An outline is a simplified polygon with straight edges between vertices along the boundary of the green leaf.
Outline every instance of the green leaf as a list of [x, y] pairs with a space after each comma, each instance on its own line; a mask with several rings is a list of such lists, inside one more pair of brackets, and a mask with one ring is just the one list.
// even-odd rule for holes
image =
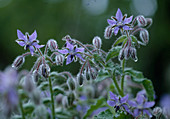
[[49, 83], [48, 81], [43, 81], [45, 82], [41, 82], [41, 84], [37, 87], [40, 88], [41, 90], [45, 90], [48, 89]]
[[96, 54], [94, 54], [93, 57], [95, 61], [96, 62], [102, 64], [104, 67], [105, 65], [105, 63], [100, 55]]
[[54, 86], [56, 87], [53, 87], [53, 91], [54, 95], [55, 96], [59, 94], [64, 94], [65, 96], [65, 92], [64, 89], [58, 86]]
[[132, 35], [130, 35], [131, 38], [134, 43], [138, 46], [139, 46], [138, 41], [136, 37]]
[[[113, 119], [113, 115], [110, 111], [109, 109], [108, 109], [104, 111], [99, 113], [98, 115], [93, 118], [95, 119]], [[123, 118], [122, 117], [122, 119], [123, 119]]]
[[101, 69], [98, 73], [98, 75], [95, 81], [95, 82], [99, 82], [104, 80], [109, 77], [110, 77], [110, 75], [107, 70], [103, 69]]
[[124, 114], [125, 113], [119, 113], [119, 116], [114, 119], [134, 119], [133, 116]]
[[24, 100], [24, 99], [28, 98], [28, 96], [26, 92], [22, 89], [19, 89], [18, 92], [20, 96], [20, 99]]
[[50, 75], [50, 76], [53, 81], [53, 83], [60, 85], [66, 82], [67, 78], [63, 75], [62, 75], [59, 73], [55, 72], [51, 72]]
[[127, 37], [126, 35], [123, 35], [121, 36], [114, 42], [113, 47], [124, 41]]
[[51, 103], [51, 98], [47, 97], [45, 98], [43, 98], [43, 104], [47, 104]]
[[147, 79], [143, 81], [143, 85], [145, 89], [149, 100], [152, 101], [154, 100], [154, 90], [152, 82], [149, 80]]
[[34, 110], [34, 104], [32, 103], [25, 103], [27, 104], [23, 104], [24, 113], [27, 114], [32, 114], [32, 113]]
[[151, 80], [144, 78], [143, 73], [139, 71], [138, 71], [128, 68], [129, 69], [125, 69], [125, 74], [130, 75], [131, 75], [132, 79], [132, 81], [137, 83], [141, 83], [145, 89], [147, 96], [150, 101], [153, 101], [154, 99], [154, 90], [153, 85], [151, 81]]
[[110, 60], [112, 58], [114, 58], [118, 56], [119, 54], [120, 49], [121, 51], [122, 46], [115, 46], [117, 47], [113, 47], [112, 50], [111, 48], [107, 55], [106, 60], [106, 62]]
[[83, 119], [85, 119], [92, 114], [92, 112], [103, 106], [104, 101], [105, 103], [105, 98], [102, 98], [98, 99], [94, 105], [91, 105], [87, 112], [84, 116]]

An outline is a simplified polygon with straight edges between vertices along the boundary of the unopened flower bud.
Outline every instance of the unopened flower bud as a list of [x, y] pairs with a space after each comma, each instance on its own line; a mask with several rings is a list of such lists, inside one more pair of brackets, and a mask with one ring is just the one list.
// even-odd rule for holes
[[41, 64], [39, 69], [40, 73], [40, 74], [46, 78], [48, 78], [50, 72], [50, 68], [48, 64]]
[[143, 15], [139, 15], [137, 18], [138, 24], [140, 26], [146, 26], [147, 25], [147, 21], [145, 17]]
[[77, 75], [77, 79], [80, 86], [82, 86], [84, 81], [84, 77], [82, 73], [80, 73]]
[[61, 39], [64, 41], [71, 41], [71, 39], [70, 35], [67, 35]]
[[118, 61], [122, 61], [124, 58], [124, 49], [121, 49], [119, 53], [118, 59], [120, 60]]
[[161, 108], [160, 107], [156, 107], [152, 110], [154, 111], [152, 112], [154, 116], [159, 117], [162, 113], [163, 112]]
[[112, 36], [113, 35], [113, 31], [112, 26], [107, 26], [105, 29], [104, 35], [105, 39], [110, 39]]
[[75, 98], [75, 96], [73, 92], [72, 92], [70, 92], [68, 96], [68, 103], [70, 107], [73, 103]]
[[90, 71], [90, 75], [92, 79], [96, 79], [98, 74], [97, 70], [95, 68], [91, 68]]
[[34, 73], [32, 74], [33, 76], [34, 81], [37, 82], [40, 77], [40, 75], [38, 71], [36, 70], [32, 72]]
[[32, 75], [28, 74], [25, 78], [25, 82], [24, 87], [27, 92], [31, 93], [35, 88], [35, 84], [34, 84]]
[[128, 60], [130, 56], [131, 52], [130, 48], [131, 50], [131, 47], [126, 47], [124, 50], [124, 56], [126, 60]]
[[41, 95], [39, 94], [41, 94], [39, 90], [37, 89], [35, 89], [31, 94], [31, 98], [33, 102], [37, 105], [39, 105], [41, 102]]
[[51, 39], [49, 40], [48, 40], [47, 44], [50, 50], [52, 51], [56, 51], [57, 47], [58, 49], [58, 45], [56, 41], [57, 40]]
[[94, 46], [98, 49], [100, 49], [102, 44], [102, 41], [100, 37], [96, 36], [97, 37], [94, 37], [92, 42]]
[[70, 90], [75, 90], [76, 86], [75, 82], [73, 78], [69, 78], [67, 81], [67, 84]]
[[25, 56], [24, 58], [21, 54], [21, 56], [18, 56], [14, 61], [12, 65], [13, 68], [18, 69], [22, 66], [25, 61]]
[[140, 37], [143, 42], [143, 43], [147, 44], [149, 41], [149, 34], [147, 30], [145, 29], [141, 31], [140, 32]]
[[147, 24], [147, 28], [149, 28], [152, 24], [153, 20], [150, 18], [146, 18]]
[[64, 60], [64, 56], [59, 54], [57, 55], [56, 55], [55, 59], [56, 65], [63, 65]]
[[47, 110], [45, 106], [41, 104], [41, 105], [36, 106], [35, 113], [35, 114], [37, 117], [37, 119], [47, 119]]
[[86, 79], [89, 80], [90, 80], [90, 72], [86, 70], [85, 72], [86, 76]]
[[130, 48], [131, 52], [130, 50], [131, 54], [131, 57], [136, 63], [138, 59], [137, 56], [136, 49], [132, 47]]

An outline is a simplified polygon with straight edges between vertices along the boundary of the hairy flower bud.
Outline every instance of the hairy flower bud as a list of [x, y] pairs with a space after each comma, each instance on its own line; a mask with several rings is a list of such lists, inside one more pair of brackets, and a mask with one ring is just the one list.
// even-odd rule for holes
[[124, 50], [124, 57], [127, 61], [129, 59], [131, 52], [131, 47], [126, 47]]
[[39, 69], [40, 73], [40, 74], [46, 78], [48, 78], [50, 72], [50, 68], [48, 64], [41, 64]]
[[122, 61], [124, 58], [124, 49], [121, 49], [119, 53], [118, 59], [120, 60], [118, 61]]
[[147, 28], [149, 28], [152, 24], [153, 20], [150, 18], [146, 18], [147, 24]]
[[140, 37], [143, 42], [143, 43], [147, 44], [149, 41], [149, 34], [147, 30], [145, 29], [141, 31], [140, 32]]
[[73, 103], [75, 98], [75, 96], [73, 92], [72, 92], [70, 92], [68, 96], [68, 103], [70, 107]]
[[86, 75], [86, 79], [89, 80], [90, 80], [90, 73], [87, 69], [85, 72]]
[[140, 26], [146, 26], [147, 25], [147, 21], [145, 17], [143, 15], [139, 15], [137, 18], [138, 24]]
[[32, 75], [28, 74], [25, 78], [25, 80], [24, 87], [26, 91], [30, 93], [34, 91], [33, 90], [35, 89], [35, 84], [34, 84]]
[[34, 70], [32, 74], [34, 81], [37, 82], [40, 77], [40, 75], [38, 71], [36, 70]]
[[70, 90], [75, 90], [76, 86], [75, 82], [73, 78], [69, 78], [67, 81], [67, 84]]
[[83, 74], [79, 73], [77, 76], [77, 79], [80, 86], [82, 86], [84, 81], [84, 77]]
[[132, 47], [130, 49], [131, 55], [131, 57], [136, 63], [138, 59], [137, 56], [136, 49]]
[[92, 79], [96, 79], [98, 74], [97, 70], [95, 68], [91, 68], [90, 71], [90, 75]]
[[160, 107], [156, 107], [152, 110], [154, 111], [152, 112], [154, 116], [159, 117], [162, 113], [163, 112], [161, 108]]
[[13, 68], [18, 69], [22, 66], [25, 61], [25, 56], [24, 58], [21, 54], [21, 56], [18, 56], [14, 61], [12, 65]]
[[92, 42], [94, 46], [98, 49], [100, 49], [102, 44], [102, 41], [100, 37], [96, 36], [97, 37], [94, 37]]
[[58, 45], [56, 41], [57, 40], [51, 39], [49, 40], [48, 40], [47, 44], [50, 50], [52, 51], [56, 51], [57, 47], [58, 49]]
[[110, 39], [112, 36], [113, 35], [113, 31], [112, 26], [107, 26], [105, 29], [104, 35], [105, 39]]
[[56, 65], [63, 65], [64, 60], [64, 56], [60, 54], [56, 55], [55, 59]]

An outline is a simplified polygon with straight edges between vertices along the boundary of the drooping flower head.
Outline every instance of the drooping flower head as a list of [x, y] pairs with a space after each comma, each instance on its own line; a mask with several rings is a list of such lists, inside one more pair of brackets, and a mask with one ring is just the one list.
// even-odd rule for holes
[[66, 65], [70, 64], [74, 59], [76, 62], [76, 58], [78, 58], [84, 61], [84, 60], [81, 55], [81, 53], [85, 52], [84, 51], [84, 48], [78, 48], [75, 46], [71, 44], [67, 41], [66, 42], [66, 49], [62, 50], [59, 50], [57, 51], [63, 54], [66, 54], [67, 58]]
[[16, 41], [20, 46], [24, 47], [25, 51], [26, 49], [27, 51], [28, 47], [31, 53], [32, 56], [34, 52], [34, 50], [37, 48], [41, 48], [45, 46], [43, 45], [38, 45], [39, 41], [38, 39], [37, 41], [37, 34], [36, 30], [30, 35], [27, 33], [25, 33], [25, 35], [19, 30], [17, 30], [17, 34], [18, 38]]
[[127, 104], [129, 95], [128, 94], [125, 96], [121, 98], [122, 97], [117, 96], [113, 93], [111, 91], [109, 92], [110, 94], [110, 100], [107, 101], [108, 105], [114, 107], [116, 110], [117, 112], [119, 109], [124, 110], [129, 113], [131, 114], [131, 113]]
[[136, 117], [140, 116], [141, 114], [145, 115], [145, 114], [149, 116], [150, 117], [152, 117], [152, 115], [149, 110], [149, 108], [153, 107], [155, 103], [156, 102], [152, 101], [148, 102], [146, 98], [145, 99], [144, 95], [142, 95], [138, 94], [136, 98], [136, 101], [128, 101], [129, 105], [134, 108], [133, 112], [133, 116]]
[[133, 16], [131, 16], [128, 18], [125, 17], [127, 16], [126, 13], [123, 17], [121, 10], [118, 8], [117, 12], [115, 17], [112, 16], [112, 18], [111, 16], [112, 20], [108, 19], [107, 21], [110, 26], [112, 26], [113, 29], [114, 27], [114, 34], [117, 35], [119, 30], [120, 29], [127, 30], [131, 30], [133, 29], [129, 27], [132, 25], [128, 24], [132, 21]]

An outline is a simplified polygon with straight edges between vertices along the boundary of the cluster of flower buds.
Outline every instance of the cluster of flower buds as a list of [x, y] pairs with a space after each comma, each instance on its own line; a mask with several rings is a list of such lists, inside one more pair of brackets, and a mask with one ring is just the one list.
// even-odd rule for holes
[[136, 50], [134, 46], [133, 48], [131, 41], [132, 43], [132, 40], [129, 36], [128, 39], [126, 43], [122, 49], [120, 50], [119, 55], [119, 60], [122, 61], [123, 59], [128, 60], [130, 56], [135, 62], [138, 60]]

